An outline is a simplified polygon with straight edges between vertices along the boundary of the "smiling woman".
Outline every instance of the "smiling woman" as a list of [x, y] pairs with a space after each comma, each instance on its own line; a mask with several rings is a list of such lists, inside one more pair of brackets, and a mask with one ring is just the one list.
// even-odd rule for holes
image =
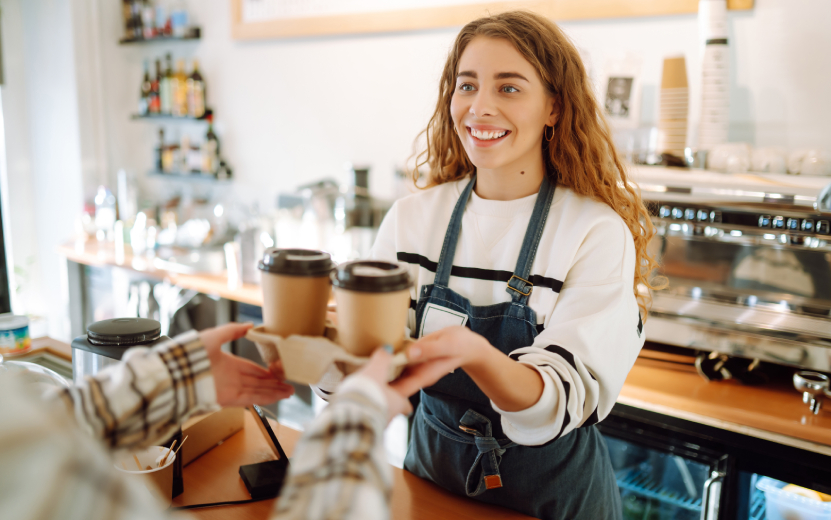
[[416, 163], [429, 170], [430, 188], [398, 201], [384, 220], [372, 253], [375, 258], [406, 262], [413, 279], [409, 328], [421, 337], [408, 349], [411, 366], [396, 384], [406, 392], [418, 390], [414, 382], [434, 381], [420, 392], [405, 468], [456, 493], [512, 508], [538, 518], [619, 519], [622, 505], [605, 443], [594, 425], [608, 415], [643, 342], [644, 305], [639, 309], [637, 283], [649, 286], [648, 273], [654, 263], [644, 248], [653, 231], [646, 210], [628, 181], [578, 53], [556, 25], [540, 15], [516, 11], [475, 20], [463, 28], [451, 50], [440, 81], [438, 104], [425, 132], [427, 147]]

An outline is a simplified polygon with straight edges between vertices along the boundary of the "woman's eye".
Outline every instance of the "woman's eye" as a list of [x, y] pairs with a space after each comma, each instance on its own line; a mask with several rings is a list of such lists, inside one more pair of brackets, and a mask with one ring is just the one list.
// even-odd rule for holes
[[509, 86], [504, 86], [502, 90], [507, 93], [512, 93], [519, 92], [519, 90], [515, 87], [511, 86], [507, 85]]
[[474, 90], [474, 86], [468, 83], [464, 83], [459, 86], [458, 89], [462, 91], [472, 91]]

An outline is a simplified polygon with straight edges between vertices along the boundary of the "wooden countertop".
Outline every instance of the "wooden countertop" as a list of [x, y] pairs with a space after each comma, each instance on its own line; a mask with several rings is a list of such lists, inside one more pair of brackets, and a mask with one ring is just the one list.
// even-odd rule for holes
[[707, 382], [696, 373], [652, 366], [645, 360], [639, 359], [628, 376], [617, 402], [623, 404], [709, 425], [825, 454], [831, 455], [831, 409], [821, 409], [819, 415], [813, 415], [807, 405], [802, 402], [802, 396], [791, 385], [772, 383], [762, 386], [745, 386], [735, 381]]
[[76, 263], [93, 266], [111, 266], [134, 270], [155, 278], [168, 280], [172, 283], [181, 287], [194, 290], [205, 294], [214, 295], [230, 300], [258, 306], [262, 306], [262, 295], [260, 286], [251, 284], [243, 284], [236, 288], [229, 288], [227, 275], [214, 276], [182, 274], [158, 269], [153, 266], [153, 257], [145, 255], [133, 255], [130, 246], [126, 245], [123, 258], [117, 257], [113, 242], [100, 242], [93, 239], [68, 242], [58, 248], [58, 253]]
[[[245, 428], [183, 468], [185, 492], [173, 501], [173, 507], [193, 504], [250, 499], [244, 484], [238, 474], [239, 466], [274, 459], [265, 439], [255, 423], [250, 413], [245, 412]], [[449, 518], [474, 520], [493, 519], [526, 519], [532, 518], [497, 506], [487, 505], [467, 498], [452, 494], [433, 484], [399, 468], [392, 467], [394, 480], [391, 509], [393, 519], [398, 520]], [[187, 511], [196, 518], [206, 520], [259, 520], [268, 518], [277, 498], [253, 503]], [[271, 421], [275, 434], [286, 452], [290, 457], [300, 435], [298, 431]]]
[[[734, 381], [709, 383], [694, 373], [655, 366], [643, 360], [639, 360], [628, 376], [617, 402], [668, 415], [831, 455], [831, 406], [814, 416], [801, 400], [801, 395], [789, 385], [744, 386]], [[108, 265], [137, 270], [159, 278], [166, 278], [177, 285], [210, 294], [217, 294], [231, 300], [257, 305], [262, 303], [260, 288], [255, 285], [244, 285], [237, 289], [228, 289], [226, 277], [184, 275], [153, 269], [151, 260], [143, 256], [132, 257], [128, 246], [122, 262], [117, 262], [112, 243], [90, 240], [68, 243], [59, 249], [69, 260], [88, 265]]]

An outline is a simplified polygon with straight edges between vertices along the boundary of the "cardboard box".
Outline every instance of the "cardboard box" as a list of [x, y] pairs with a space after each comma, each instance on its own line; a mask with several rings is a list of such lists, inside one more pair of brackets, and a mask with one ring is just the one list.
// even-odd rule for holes
[[228, 407], [218, 411], [192, 417], [183, 424], [183, 439], [186, 435], [188, 439], [179, 453], [184, 466], [188, 464], [226, 439], [244, 428], [244, 408]]

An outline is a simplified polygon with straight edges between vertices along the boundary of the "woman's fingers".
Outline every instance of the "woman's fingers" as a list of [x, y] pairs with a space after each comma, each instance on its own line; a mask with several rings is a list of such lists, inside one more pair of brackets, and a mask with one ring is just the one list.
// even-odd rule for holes
[[457, 362], [451, 358], [443, 358], [434, 360], [430, 362], [413, 365], [408, 366], [402, 375], [390, 384], [393, 389], [402, 395], [407, 397], [413, 394], [423, 387], [432, 385], [458, 366]]

